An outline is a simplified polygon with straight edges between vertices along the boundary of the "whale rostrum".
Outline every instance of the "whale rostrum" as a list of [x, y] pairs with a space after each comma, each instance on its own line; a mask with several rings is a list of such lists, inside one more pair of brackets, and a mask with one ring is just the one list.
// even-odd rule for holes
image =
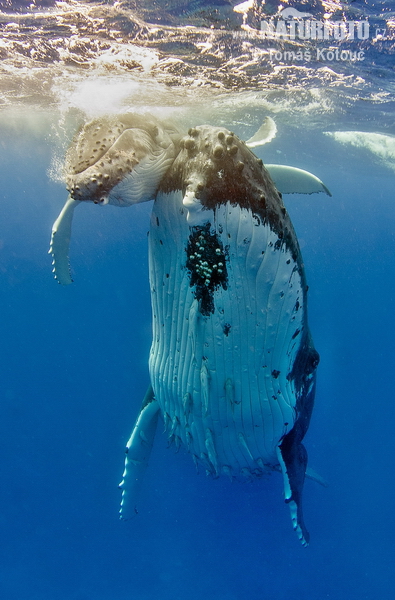
[[[310, 540], [303, 518], [302, 491], [307, 469], [307, 453], [302, 442], [309, 425], [314, 402], [316, 369], [320, 359], [312, 341], [307, 319], [307, 284], [298, 241], [280, 193], [331, 193], [317, 177], [299, 169], [279, 165], [265, 166], [249, 148], [268, 142], [277, 132], [270, 118], [246, 144], [225, 127], [195, 126], [184, 136], [173, 125], [150, 116], [129, 114], [98, 119], [84, 126], [67, 153], [65, 170], [69, 197], [52, 230], [51, 247], [55, 276], [61, 284], [71, 283], [68, 256], [73, 210], [84, 201], [125, 206], [154, 199], [149, 236], [149, 263], [153, 335], [149, 360], [150, 384], [126, 449], [125, 469], [120, 486], [122, 490], [121, 517], [126, 519], [137, 512], [138, 495], [153, 444], [158, 418], [163, 420], [170, 443], [187, 448], [196, 465], [215, 478], [224, 475], [244, 482], [278, 470], [283, 474], [285, 499], [290, 508], [292, 523], [303, 546]], [[310, 475], [322, 483], [318, 475]]]

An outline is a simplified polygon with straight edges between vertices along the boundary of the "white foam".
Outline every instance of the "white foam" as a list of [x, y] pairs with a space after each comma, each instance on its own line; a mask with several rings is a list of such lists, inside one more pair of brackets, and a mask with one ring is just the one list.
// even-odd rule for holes
[[349, 144], [355, 147], [368, 150], [381, 160], [388, 168], [395, 170], [395, 136], [372, 132], [350, 131], [337, 131], [333, 132], [326, 132], [324, 133], [342, 144]]

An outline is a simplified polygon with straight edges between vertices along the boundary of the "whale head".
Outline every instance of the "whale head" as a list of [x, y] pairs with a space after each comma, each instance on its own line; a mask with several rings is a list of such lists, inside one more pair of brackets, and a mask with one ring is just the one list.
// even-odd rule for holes
[[97, 204], [111, 204], [119, 206], [125, 206], [153, 199], [159, 182], [174, 159], [176, 152], [177, 131], [171, 125], [160, 123], [152, 116], [133, 114], [110, 117], [104, 117], [92, 121], [84, 126], [67, 152], [65, 164], [65, 172], [66, 186], [72, 199], [78, 201], [91, 201]]
[[101, 205], [109, 204], [124, 207], [154, 199], [159, 183], [177, 155], [180, 135], [172, 124], [156, 120], [153, 116], [129, 113], [123, 115], [104, 117], [91, 121], [80, 130], [67, 152], [64, 170], [64, 175], [69, 196], [59, 216], [53, 225], [49, 252], [52, 256], [53, 273], [59, 283], [66, 285], [72, 283], [68, 257], [74, 208], [82, 202], [86, 201]]

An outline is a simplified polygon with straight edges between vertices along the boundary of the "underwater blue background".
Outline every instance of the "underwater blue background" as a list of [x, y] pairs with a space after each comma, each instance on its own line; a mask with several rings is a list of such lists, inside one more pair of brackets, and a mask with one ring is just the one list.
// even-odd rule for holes
[[307, 479], [304, 494], [304, 513], [312, 541], [307, 549], [300, 546], [291, 526], [288, 507], [283, 502], [282, 477], [275, 473], [267, 479], [244, 484], [197, 475], [192, 460], [182, 449], [177, 455], [158, 434], [136, 519], [124, 523], [118, 519], [124, 448], [149, 381], [147, 362], [151, 336], [147, 251], [150, 203], [126, 209], [85, 205], [77, 208], [70, 255], [75, 283], [65, 289], [52, 279], [48, 249], [51, 227], [66, 197], [64, 188], [47, 177], [53, 148], [41, 135], [4, 129], [0, 141], [0, 304], [0, 384], [1, 388], [0, 419], [0, 597], [6, 600], [306, 600], [391, 600], [394, 596], [394, 391], [395, 210], [393, 171], [374, 162], [372, 154], [340, 145], [326, 136], [282, 128], [279, 137], [257, 154], [268, 162], [280, 162], [308, 169], [322, 178], [334, 196], [284, 196], [301, 244], [309, 286], [309, 318], [315, 344], [321, 355], [315, 411], [305, 440], [310, 464], [329, 484], [327, 489]]

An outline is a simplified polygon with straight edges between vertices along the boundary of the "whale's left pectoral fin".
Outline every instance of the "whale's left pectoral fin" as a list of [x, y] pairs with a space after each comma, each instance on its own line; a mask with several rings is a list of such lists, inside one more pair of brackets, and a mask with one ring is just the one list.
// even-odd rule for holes
[[293, 527], [297, 534], [303, 546], [307, 546], [309, 542], [310, 537], [304, 523], [302, 507], [302, 494], [307, 464], [307, 451], [301, 442], [296, 439], [292, 430], [283, 438], [281, 443], [277, 448], [277, 455], [283, 475], [284, 483], [285, 502], [289, 505]]
[[157, 402], [154, 397], [152, 386], [150, 386], [146, 394], [137, 420], [126, 447], [125, 467], [122, 480], [119, 486], [122, 491], [122, 496], [120, 514], [120, 519], [129, 519], [137, 514], [137, 510], [136, 506], [153, 444], [156, 431], [159, 412], [159, 407]]
[[283, 194], [290, 194], [294, 193], [307, 194], [318, 193], [323, 192], [330, 196], [333, 196], [329, 190], [321, 180], [310, 172], [297, 168], [284, 165], [270, 164], [264, 164], [269, 173], [278, 191]]
[[69, 250], [71, 234], [71, 229], [74, 210], [81, 202], [73, 199], [69, 196], [61, 212], [53, 225], [50, 246], [48, 253], [52, 255], [53, 272], [56, 280], [63, 285], [67, 285], [72, 283], [72, 279], [70, 274], [69, 259]]

